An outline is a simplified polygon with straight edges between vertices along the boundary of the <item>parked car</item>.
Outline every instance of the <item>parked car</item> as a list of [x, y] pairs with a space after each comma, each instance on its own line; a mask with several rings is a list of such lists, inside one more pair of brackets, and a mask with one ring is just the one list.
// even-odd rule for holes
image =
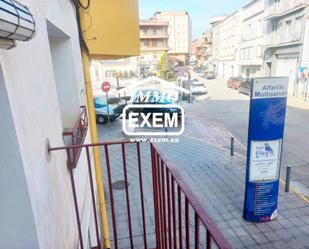
[[251, 90], [253, 83], [253, 79], [249, 78], [246, 79], [241, 83], [239, 88], [238, 91], [240, 93], [242, 93], [250, 96], [251, 92]]
[[234, 79], [236, 79], [234, 77], [230, 77], [227, 82], [227, 87], [229, 88], [233, 88]]
[[[102, 124], [106, 123], [108, 120], [108, 116], [107, 105], [101, 97], [94, 97], [94, 106], [95, 110], [96, 118], [97, 123]], [[109, 104], [109, 117], [111, 122], [113, 121], [120, 116], [121, 111], [118, 106]]]
[[207, 94], [207, 91], [205, 86], [203, 82], [195, 81], [193, 83], [192, 81], [191, 88], [190, 90], [193, 95]]
[[215, 79], [216, 78], [215, 73], [216, 72], [210, 71], [209, 71], [205, 73], [205, 77], [208, 79]]
[[244, 80], [242, 77], [232, 77], [227, 81], [227, 85], [229, 88], [238, 89], [239, 89], [239, 88], [241, 84]]

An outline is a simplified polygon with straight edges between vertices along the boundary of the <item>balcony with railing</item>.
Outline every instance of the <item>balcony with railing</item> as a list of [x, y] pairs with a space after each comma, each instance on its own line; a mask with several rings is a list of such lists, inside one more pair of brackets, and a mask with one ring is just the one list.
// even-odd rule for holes
[[228, 249], [232, 248], [220, 230], [177, 170], [164, 156], [158, 147], [154, 144], [123, 141], [92, 144], [84, 144], [50, 148], [50, 151], [57, 151], [66, 150], [68, 157], [68, 164], [71, 177], [79, 237], [80, 248], [85, 248], [83, 237], [87, 236], [82, 229], [81, 207], [78, 205], [76, 188], [74, 179], [75, 161], [73, 151], [77, 149], [86, 155], [85, 167], [89, 172], [93, 213], [96, 235], [95, 245], [90, 248], [103, 249], [102, 239], [100, 233], [99, 222], [94, 187], [94, 180], [92, 175], [93, 167], [91, 156], [92, 147], [99, 147], [101, 152], [103, 169], [106, 183], [106, 199], [108, 218], [111, 234], [111, 248], [119, 249], [130, 248], [158, 249], [187, 248], [217, 248]]
[[169, 35], [168, 37], [167, 29], [165, 28], [161, 28], [155, 27], [157, 28], [142, 28], [140, 31], [140, 39], [168, 39]]
[[[63, 137], [66, 145], [71, 146], [75, 146], [82, 145], [84, 142], [87, 134], [88, 126], [88, 118], [86, 108], [85, 106], [82, 106], [80, 115], [75, 125], [72, 129], [64, 131], [63, 133]], [[71, 161], [71, 166], [76, 167], [78, 161], [80, 156], [81, 150], [81, 149], [77, 147], [69, 152], [72, 154], [70, 155]]]
[[308, 0], [282, 0], [278, 2], [274, 2], [266, 8], [265, 15], [265, 19], [268, 20], [274, 19], [290, 13], [300, 9], [305, 8], [308, 3], [309, 3]]
[[282, 46], [298, 44], [301, 43], [301, 33], [299, 32], [288, 33], [284, 33], [282, 32], [281, 34], [277, 34], [277, 35], [273, 33], [268, 34], [266, 37], [265, 43], [266, 47], [278, 47]]

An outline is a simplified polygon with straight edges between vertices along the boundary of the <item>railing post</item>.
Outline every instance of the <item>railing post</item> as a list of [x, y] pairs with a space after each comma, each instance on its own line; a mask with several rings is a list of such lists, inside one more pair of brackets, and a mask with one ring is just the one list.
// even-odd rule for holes
[[234, 156], [234, 137], [231, 137], [231, 145], [230, 152], [231, 156]]
[[290, 192], [290, 187], [291, 171], [291, 167], [289, 166], [287, 166], [286, 171], [286, 177], [285, 188], [285, 192]]
[[153, 191], [153, 197], [154, 207], [155, 225], [156, 243], [156, 248], [160, 248], [160, 234], [158, 216], [158, 206], [157, 193], [157, 189], [156, 166], [156, 153], [154, 148], [152, 144], [150, 144], [151, 153], [152, 169], [152, 173]]

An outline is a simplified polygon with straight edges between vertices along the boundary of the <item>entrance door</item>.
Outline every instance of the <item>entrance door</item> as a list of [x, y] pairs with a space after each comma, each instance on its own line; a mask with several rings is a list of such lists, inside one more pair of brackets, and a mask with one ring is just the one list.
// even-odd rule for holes
[[288, 94], [291, 95], [292, 95], [296, 92], [294, 91], [296, 84], [296, 80], [297, 72], [298, 62], [297, 58], [288, 58], [284, 59], [279, 59], [277, 60], [276, 75], [274, 76], [280, 76], [280, 77], [284, 76], [289, 77], [289, 85]]

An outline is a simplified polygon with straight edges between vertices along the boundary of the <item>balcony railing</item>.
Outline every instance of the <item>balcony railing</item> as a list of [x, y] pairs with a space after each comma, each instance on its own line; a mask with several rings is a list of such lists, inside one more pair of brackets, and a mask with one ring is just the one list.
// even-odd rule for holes
[[147, 34], [141, 33], [140, 36], [141, 39], [168, 39], [169, 35], [168, 37], [168, 34], [163, 34], [165, 33], [159, 34]]
[[307, 3], [308, 5], [308, 0], [281, 0], [280, 2], [276, 3], [274, 3], [268, 7], [267, 7], [265, 15], [265, 19], [269, 19], [276, 18], [289, 13], [291, 11], [293, 11], [299, 8], [302, 8], [306, 6]]
[[[67, 131], [63, 132], [63, 136], [66, 144], [72, 146], [82, 145], [84, 143], [86, 135], [87, 135], [88, 124], [88, 120], [86, 108], [85, 106], [82, 106], [80, 115], [74, 127], [69, 131]], [[81, 148], [76, 148], [70, 151], [70, 161], [73, 163], [69, 164], [74, 168], [75, 168], [79, 158], [81, 152]]]
[[[111, 227], [111, 248], [119, 249], [124, 248], [164, 249], [189, 248], [209, 248], [231, 249], [230, 245], [179, 173], [167, 160], [159, 150], [155, 144], [150, 144], [150, 151], [148, 143], [133, 143], [124, 141], [49, 148], [51, 151], [66, 150], [70, 159], [70, 151], [78, 148], [85, 153], [87, 160], [82, 162], [89, 172], [94, 223], [95, 225], [96, 243], [90, 248], [103, 249], [102, 239], [100, 233], [93, 179], [92, 174], [93, 166], [91, 158], [91, 148], [95, 146], [99, 147], [102, 153], [102, 163], [106, 183], [107, 211], [109, 215], [109, 223]], [[73, 167], [69, 167], [70, 172], [79, 237], [80, 249], [85, 248], [84, 239], [88, 235], [83, 233], [80, 210], [78, 203], [73, 171]]]
[[296, 43], [301, 42], [301, 33], [299, 32], [295, 32], [290, 34], [281, 32], [283, 33], [279, 35], [270, 34], [266, 36], [266, 46], [271, 47], [283, 45], [287, 45], [291, 43]]

